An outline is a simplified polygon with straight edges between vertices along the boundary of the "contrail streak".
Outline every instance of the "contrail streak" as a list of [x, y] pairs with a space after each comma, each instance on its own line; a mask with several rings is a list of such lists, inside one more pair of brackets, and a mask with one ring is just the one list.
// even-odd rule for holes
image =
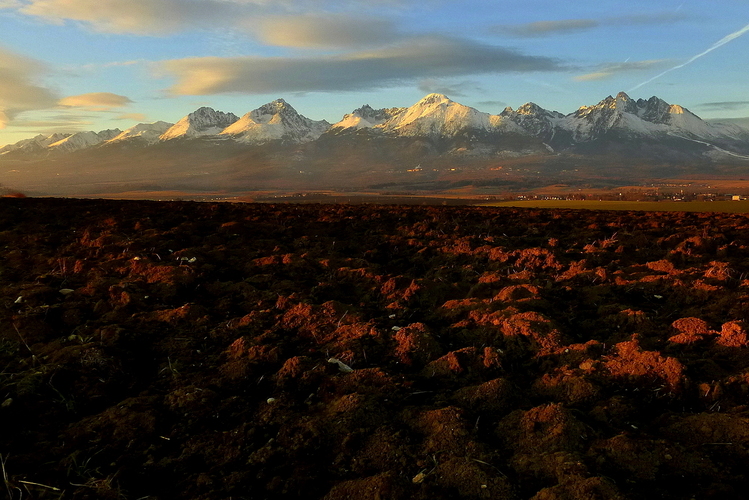
[[685, 62], [669, 69], [643, 82], [632, 88], [629, 92], [631, 92], [661, 77], [670, 72], [688, 65], [703, 56], [724, 45], [741, 36], [749, 31], [749, 25], [746, 25], [741, 29], [726, 36], [704, 51], [694, 56]]

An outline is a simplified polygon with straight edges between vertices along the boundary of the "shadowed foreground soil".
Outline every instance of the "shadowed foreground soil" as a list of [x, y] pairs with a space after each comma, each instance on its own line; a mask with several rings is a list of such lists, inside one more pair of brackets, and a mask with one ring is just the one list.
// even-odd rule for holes
[[373, 499], [740, 499], [749, 491], [749, 218], [741, 215], [440, 207], [257, 205], [21, 199], [1, 199], [0, 210], [0, 451], [6, 491], [11, 498], [140, 499]]

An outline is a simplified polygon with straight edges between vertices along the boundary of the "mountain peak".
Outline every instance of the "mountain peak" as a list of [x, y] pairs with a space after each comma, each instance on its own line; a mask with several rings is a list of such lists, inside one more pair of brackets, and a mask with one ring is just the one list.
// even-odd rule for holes
[[111, 143], [134, 139], [150, 144], [158, 141], [161, 135], [174, 125], [163, 121], [158, 121], [151, 123], [140, 123], [123, 131], [119, 134], [106, 142]]
[[410, 136], [451, 136], [468, 130], [490, 132], [496, 132], [507, 124], [500, 115], [491, 115], [453, 101], [442, 94], [433, 93], [428, 95], [412, 106], [403, 110], [382, 125], [383, 130], [392, 133]]
[[234, 115], [231, 113], [224, 113], [220, 111], [214, 110], [213, 108], [204, 106], [199, 108], [186, 116], [192, 119], [213, 117], [217, 115], [221, 116], [222, 115]]
[[431, 93], [426, 96], [419, 101], [416, 105], [426, 105], [445, 104], [449, 104], [453, 102], [446, 95], [438, 93]]
[[554, 134], [554, 127], [556, 122], [564, 118], [564, 115], [555, 111], [549, 111], [532, 102], [529, 102], [519, 107], [515, 112], [511, 107], [507, 108], [499, 115], [513, 122], [529, 133], [545, 140], [550, 139]]
[[547, 114], [548, 111], [536, 104], [532, 102], [528, 102], [518, 108], [517, 113], [523, 115], [532, 115]]
[[32, 138], [22, 140], [14, 144], [10, 144], [6, 145], [0, 149], [0, 154], [5, 154], [15, 152], [23, 154], [26, 153], [38, 153], [47, 149], [52, 144], [59, 142], [72, 135], [69, 133], [54, 133], [50, 135], [39, 134]]
[[622, 113], [638, 114], [638, 103], [634, 101], [624, 92], [619, 92], [616, 97], [608, 96], [597, 104], [593, 106], [581, 106], [574, 114], [576, 118], [581, 118], [586, 117], [600, 121], [602, 119], [612, 125], [618, 120]]
[[112, 139], [121, 133], [122, 131], [118, 129], [107, 129], [99, 132], [87, 131], [77, 132], [47, 146], [51, 150], [69, 152], [93, 146]]
[[638, 109], [637, 113], [640, 118], [650, 122], [658, 123], [662, 122], [667, 118], [671, 105], [665, 101], [655, 96], [653, 96], [647, 100], [642, 99], [638, 99], [636, 103]]
[[296, 111], [288, 102], [281, 98], [279, 98], [263, 106], [264, 107], [268, 107], [276, 109], [289, 109], [295, 111]]
[[275, 140], [283, 140], [296, 143], [306, 142], [316, 139], [331, 126], [326, 120], [314, 121], [301, 115], [283, 99], [277, 99], [246, 114], [223, 130], [220, 135], [229, 135], [242, 142], [253, 143], [260, 143]]
[[160, 138], [162, 140], [168, 140], [180, 138], [193, 138], [208, 135], [216, 135], [239, 119], [236, 115], [215, 110], [209, 107], [201, 107], [184, 117], [165, 132]]
[[614, 131], [614, 136], [621, 135], [657, 138], [666, 135], [707, 139], [723, 137], [724, 132], [708, 124], [685, 108], [678, 105], [672, 105], [654, 95], [647, 100], [641, 99], [635, 101], [621, 91], [615, 98], [609, 96], [598, 104], [590, 107], [584, 106], [565, 119], [565, 127], [572, 132], [574, 140], [578, 142], [588, 142], [605, 136]]
[[263, 105], [256, 109], [250, 112], [254, 114], [255, 119], [262, 119], [261, 116], [269, 116], [282, 115], [292, 117], [300, 116], [296, 110], [287, 102], [284, 99], [280, 98]]
[[340, 131], [346, 129], [354, 129], [371, 128], [383, 124], [391, 118], [404, 110], [406, 108], [393, 108], [373, 109], [368, 103], [350, 113], [345, 115], [341, 121], [334, 124], [331, 128]]
[[193, 112], [188, 115], [189, 116], [193, 116], [205, 114], [210, 114], [215, 112], [214, 108], [203, 106], [197, 109]]

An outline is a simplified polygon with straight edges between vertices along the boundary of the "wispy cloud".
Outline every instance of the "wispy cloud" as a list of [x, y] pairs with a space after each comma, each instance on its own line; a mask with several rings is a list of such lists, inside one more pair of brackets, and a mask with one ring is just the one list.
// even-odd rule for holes
[[71, 107], [79, 107], [97, 110], [105, 110], [122, 107], [133, 102], [128, 97], [107, 92], [99, 92], [95, 93], [90, 93], [66, 97], [60, 100], [58, 104], [62, 106]]
[[253, 19], [243, 24], [247, 29], [255, 32], [264, 43], [272, 45], [301, 48], [354, 48], [391, 43], [403, 36], [398, 32], [393, 22], [387, 19], [363, 16], [355, 16], [343, 14], [307, 14], [295, 16], [273, 16], [262, 18], [259, 22]]
[[524, 24], [499, 26], [495, 27], [493, 31], [512, 35], [520, 37], [539, 37], [553, 34], [570, 33], [585, 31], [600, 26], [602, 22], [592, 19], [569, 19], [567, 20], [541, 21]]
[[492, 31], [496, 33], [505, 34], [518, 37], [540, 37], [552, 35], [576, 33], [586, 31], [600, 27], [607, 27], [668, 24], [679, 22], [688, 19], [688, 15], [678, 12], [663, 12], [659, 13], [615, 16], [596, 19], [588, 18], [540, 21], [523, 24], [511, 25], [502, 25], [493, 27]]
[[749, 107], [749, 101], [724, 101], [722, 102], [710, 102], [704, 103], [697, 105], [697, 108], [703, 109], [707, 111], [733, 111], [743, 109]]
[[439, 79], [426, 79], [418, 82], [417, 87], [421, 92], [426, 94], [437, 93], [446, 95], [450, 97], [458, 97], [467, 95], [467, 92], [478, 90], [479, 86], [476, 82], [470, 81], [465, 81], [452, 83], [443, 81]]
[[485, 107], [489, 108], [490, 107], [497, 109], [503, 109], [505, 108], [509, 105], [503, 101], [495, 100], [487, 100], [485, 101], [481, 101], [477, 103], [478, 106]]
[[107, 68], [132, 66], [146, 62], [142, 60], [129, 60], [127, 61], [114, 61], [106, 63], [93, 63], [87, 64], [80, 66], [80, 68], [88, 70], [103, 69]]
[[22, 112], [52, 107], [57, 102], [57, 97], [48, 89], [35, 83], [36, 79], [46, 72], [46, 68], [40, 63], [31, 59], [15, 54], [0, 48], [0, 129], [5, 128], [14, 117]]
[[124, 120], [140, 122], [144, 122], [147, 120], [147, 116], [142, 113], [129, 113], [123, 114], [112, 119], [117, 120]]
[[177, 32], [188, 27], [198, 27], [235, 18], [238, 14], [248, 12], [247, 8], [241, 9], [239, 4], [233, 2], [216, 0], [31, 0], [18, 10], [24, 14], [45, 19], [51, 22], [61, 24], [68, 20], [82, 22], [98, 31], [113, 33], [127, 33], [145, 35], [161, 35]]
[[18, 120], [13, 123], [14, 127], [23, 128], [31, 128], [43, 130], [60, 129], [70, 130], [70, 126], [90, 124], [91, 122], [87, 121], [67, 120], [45, 120]]
[[614, 76], [629, 73], [650, 70], [654, 68], [664, 67], [670, 62], [667, 60], [648, 60], [644, 61], [630, 61], [619, 63], [606, 64], [598, 67], [595, 71], [585, 74], [577, 76], [574, 79], [578, 81], [585, 81], [600, 80], [610, 78]]
[[170, 88], [171, 93], [181, 95], [205, 95], [223, 93], [264, 93], [361, 90], [395, 85], [421, 79], [440, 78], [506, 72], [560, 71], [567, 68], [560, 62], [551, 58], [525, 55], [515, 51], [462, 39], [443, 37], [424, 37], [381, 49], [331, 56], [300, 58], [239, 57], [229, 58], [206, 57], [171, 60], [158, 63], [156, 69], [176, 78], [178, 82]]
[[59, 132], [64, 133], [72, 133], [91, 129], [91, 126], [95, 123], [96, 117], [84, 114], [69, 112], [49, 112], [41, 111], [33, 113], [33, 117], [25, 117], [16, 119], [12, 123], [13, 129], [25, 129], [31, 134], [47, 134]]
[[[80, 22], [98, 32], [159, 36], [171, 34], [190, 29], [219, 29], [234, 28], [248, 30], [277, 45], [299, 47], [349, 44], [369, 39], [381, 40], [394, 32], [387, 22], [367, 15], [366, 13], [387, 8], [391, 11], [414, 2], [399, 0], [381, 0], [377, 1], [353, 0], [341, 2], [312, 0], [62, 0], [0, 0], [0, 7], [15, 8], [23, 14], [40, 18], [59, 25], [69, 21]], [[355, 12], [357, 17], [340, 13], [345, 11]], [[341, 37], [339, 43], [334, 39], [336, 35]], [[336, 33], [329, 31], [332, 26]]]

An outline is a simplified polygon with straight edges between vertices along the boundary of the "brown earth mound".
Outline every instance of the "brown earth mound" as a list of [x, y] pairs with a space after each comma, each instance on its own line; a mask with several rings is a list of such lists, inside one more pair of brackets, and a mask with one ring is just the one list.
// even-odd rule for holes
[[8, 498], [124, 499], [555, 499], [741, 499], [749, 492], [749, 217], [735, 215], [434, 207], [216, 204], [22, 199], [0, 198], [0, 461]]

